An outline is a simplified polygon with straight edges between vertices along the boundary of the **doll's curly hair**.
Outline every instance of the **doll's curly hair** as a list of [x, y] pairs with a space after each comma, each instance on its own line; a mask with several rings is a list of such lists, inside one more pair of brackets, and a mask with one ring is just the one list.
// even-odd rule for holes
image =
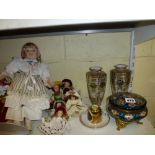
[[55, 111], [54, 116], [59, 112], [57, 111], [62, 111], [63, 113], [63, 117], [64, 117], [68, 120], [69, 119], [66, 108], [64, 107], [66, 106], [61, 105], [63, 106], [58, 107]]
[[26, 48], [32, 47], [36, 49], [37, 51], [37, 61], [40, 62], [41, 62], [41, 54], [37, 45], [31, 42], [28, 42], [24, 44], [21, 50], [21, 57], [23, 60], [26, 56], [26, 55], [25, 51], [26, 53]]
[[74, 86], [73, 85], [72, 81], [69, 79], [63, 79], [62, 82], [62, 87], [64, 87], [64, 83], [67, 82], [70, 84], [70, 87]]

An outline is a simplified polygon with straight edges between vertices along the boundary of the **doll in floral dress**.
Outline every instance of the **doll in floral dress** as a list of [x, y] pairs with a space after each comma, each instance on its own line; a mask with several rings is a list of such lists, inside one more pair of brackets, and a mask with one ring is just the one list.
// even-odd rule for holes
[[46, 87], [47, 86], [51, 87], [52, 83], [50, 79], [50, 75], [47, 66], [43, 63], [41, 61], [41, 56], [40, 52], [38, 48], [34, 43], [29, 42], [25, 44], [24, 44], [21, 51], [21, 58], [16, 58], [11, 61], [6, 67], [5, 71], [1, 73], [0, 78], [0, 79], [6, 77], [4, 76], [8, 76], [12, 78], [12, 82], [9, 88], [7, 93], [8, 95], [6, 98], [5, 107], [9, 107], [7, 112], [6, 117], [7, 120], [11, 120], [16, 124], [21, 125], [24, 121], [24, 125], [30, 130], [32, 130], [32, 120], [41, 120], [42, 116], [42, 111], [49, 108], [50, 104], [49, 103], [49, 96]]

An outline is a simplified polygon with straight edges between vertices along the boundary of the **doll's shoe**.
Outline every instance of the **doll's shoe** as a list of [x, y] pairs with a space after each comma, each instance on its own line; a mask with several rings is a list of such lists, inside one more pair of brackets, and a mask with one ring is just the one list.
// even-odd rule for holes
[[7, 123], [14, 123], [14, 121], [12, 120], [7, 120], [6, 124]]
[[22, 122], [14, 120], [13, 122], [15, 125], [22, 126]]

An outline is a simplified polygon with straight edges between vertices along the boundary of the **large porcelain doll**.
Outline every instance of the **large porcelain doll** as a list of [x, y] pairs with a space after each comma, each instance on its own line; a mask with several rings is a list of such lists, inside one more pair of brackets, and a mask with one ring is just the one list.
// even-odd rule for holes
[[54, 134], [62, 134], [67, 130], [65, 129], [69, 129], [68, 122], [68, 116], [65, 108], [63, 107], [65, 106], [61, 106], [57, 108], [54, 114], [51, 118], [51, 120], [46, 120], [46, 118], [42, 118], [42, 123], [39, 127], [40, 131], [44, 133], [43, 134], [49, 135]]
[[41, 62], [41, 55], [38, 48], [35, 44], [30, 42], [31, 43], [27, 43], [22, 47], [21, 54], [21, 58], [16, 58], [11, 61], [6, 67], [5, 71], [1, 73], [0, 78], [0, 79], [6, 76], [10, 76], [12, 78], [12, 82], [9, 89], [7, 93], [8, 95], [6, 98], [5, 107], [9, 107], [7, 112], [6, 117], [7, 120], [11, 120], [15, 123], [19, 125], [21, 125], [23, 121], [25, 126], [30, 130], [31, 130], [31, 121], [34, 120], [40, 120], [42, 116], [42, 110], [50, 108], [49, 107], [49, 96], [47, 90], [45, 86], [50, 86], [52, 83], [50, 79], [50, 75], [46, 65], [45, 64]]

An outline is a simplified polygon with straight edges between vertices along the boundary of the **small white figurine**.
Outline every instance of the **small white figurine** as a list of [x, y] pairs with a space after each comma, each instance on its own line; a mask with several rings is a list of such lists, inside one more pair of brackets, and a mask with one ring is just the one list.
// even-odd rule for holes
[[70, 117], [75, 115], [78, 114], [78, 115], [82, 112], [86, 110], [86, 106], [84, 106], [81, 100], [80, 95], [74, 90], [72, 90], [66, 93], [66, 94], [68, 101], [67, 99], [66, 106], [67, 112]]
[[66, 130], [68, 127], [68, 116], [66, 110], [63, 106], [61, 106], [57, 108], [55, 112], [50, 121], [46, 121], [44, 117], [42, 120], [42, 124], [39, 127], [39, 128], [43, 134], [47, 135], [58, 134], [63, 134]]

